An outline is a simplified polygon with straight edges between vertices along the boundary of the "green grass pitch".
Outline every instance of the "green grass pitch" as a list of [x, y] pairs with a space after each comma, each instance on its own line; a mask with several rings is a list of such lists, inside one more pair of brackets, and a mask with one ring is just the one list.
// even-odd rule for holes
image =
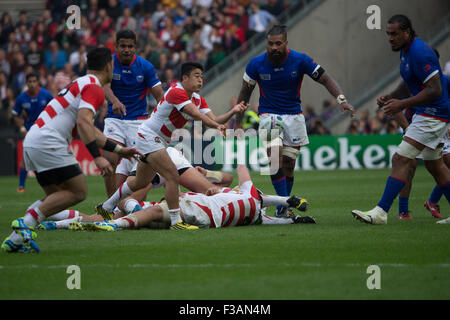
[[[435, 184], [423, 166], [418, 167], [409, 204], [414, 220], [402, 221], [397, 219], [398, 201], [394, 202], [386, 226], [367, 225], [353, 219], [351, 209], [368, 210], [376, 204], [382, 193], [389, 170], [312, 171], [297, 172], [293, 193], [308, 199], [310, 203], [308, 214], [316, 218], [317, 225], [259, 226], [234, 227], [214, 230], [178, 231], [141, 229], [116, 232], [76, 232], [68, 230], [39, 231], [37, 241], [42, 251], [37, 255], [0, 253], [0, 299], [235, 299], [437, 299], [450, 299], [450, 225], [439, 225], [422, 206]], [[1, 177], [0, 182], [0, 241], [11, 233], [10, 221], [23, 215], [27, 206], [43, 195], [35, 179], [28, 179], [26, 193], [16, 194], [17, 177]], [[106, 199], [102, 177], [88, 177], [89, 196], [76, 209], [90, 214], [96, 204]], [[69, 265], [79, 265], [81, 273], [81, 289], [68, 290], [67, 284]], [[379, 265], [381, 289], [368, 290], [367, 279], [372, 275], [366, 272], [369, 265]], [[252, 173], [254, 182], [264, 193], [274, 193], [269, 177]], [[448, 217], [449, 207], [446, 200], [441, 199], [443, 216]], [[158, 200], [162, 195], [164, 190], [157, 190], [148, 198]]]

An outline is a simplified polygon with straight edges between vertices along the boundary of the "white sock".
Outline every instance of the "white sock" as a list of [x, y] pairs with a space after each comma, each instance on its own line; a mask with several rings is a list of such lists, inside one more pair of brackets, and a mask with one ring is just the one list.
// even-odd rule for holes
[[293, 220], [291, 219], [282, 218], [270, 217], [265, 214], [261, 214], [262, 218], [262, 224], [293, 224]]
[[71, 209], [67, 209], [55, 214], [50, 216], [46, 218], [46, 220], [53, 221], [59, 221], [67, 219], [71, 219], [75, 218], [79, 216], [79, 211]]
[[262, 198], [262, 203], [264, 207], [277, 206], [277, 205], [288, 206], [287, 201], [290, 198], [288, 197], [272, 195], [263, 195]]
[[168, 210], [170, 215], [171, 221], [171, 226], [172, 226], [178, 223], [179, 220], [181, 220], [180, 212], [180, 208], [176, 208], [178, 209], [170, 209]]
[[133, 192], [129, 187], [127, 183], [128, 182], [124, 182], [115, 192], [108, 200], [103, 203], [103, 209], [112, 212], [113, 210], [120, 201], [121, 200], [131, 195]]
[[131, 228], [137, 228], [138, 226], [138, 221], [136, 216], [133, 215], [135, 214], [130, 214], [125, 217], [124, 217], [111, 221], [111, 223], [116, 224], [118, 228], [124, 229]]
[[46, 218], [41, 212], [38, 207], [33, 208], [35, 209], [31, 209], [26, 212], [23, 219], [25, 224], [31, 227], [35, 227], [41, 223]]
[[81, 221], [82, 217], [77, 217], [79, 216], [69, 219], [64, 219], [56, 222], [56, 228], [59, 229], [68, 229], [70, 223], [73, 222], [77, 221]]
[[130, 199], [126, 201], [124, 207], [125, 211], [127, 214], [131, 214], [137, 205], [139, 205], [139, 202], [137, 200], [133, 199]]
[[42, 202], [41, 200], [38, 200], [36, 201], [29, 206], [26, 211], [33, 209], [40, 205]]
[[9, 237], [12, 242], [16, 244], [19, 244], [23, 242], [21, 236], [19, 234], [14, 231], [10, 234], [10, 236]]

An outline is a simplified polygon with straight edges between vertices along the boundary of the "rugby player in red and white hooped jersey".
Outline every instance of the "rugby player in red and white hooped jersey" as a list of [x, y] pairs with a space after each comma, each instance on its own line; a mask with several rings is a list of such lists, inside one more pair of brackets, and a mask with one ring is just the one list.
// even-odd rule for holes
[[46, 195], [41, 201], [37, 201], [25, 214], [23, 218], [17, 219], [12, 222], [13, 231], [10, 236], [6, 238], [2, 245], [3, 250], [9, 252], [24, 252], [28, 253], [39, 252], [39, 248], [34, 241], [36, 235], [32, 229], [47, 217], [66, 209], [84, 200], [87, 194], [86, 182], [76, 158], [69, 150], [69, 145], [73, 137], [78, 133], [81, 139], [93, 157], [95, 163], [102, 175], [114, 173], [110, 163], [100, 155], [99, 147], [111, 151], [118, 153], [123, 157], [142, 156], [137, 150], [120, 146], [110, 141], [94, 126], [93, 121], [97, 111], [104, 101], [103, 85], [111, 81], [113, 68], [110, 50], [105, 48], [97, 48], [90, 51], [87, 56], [87, 75], [79, 78], [72, 82], [53, 99], [49, 103], [39, 116], [25, 138], [23, 145], [24, 160], [27, 170], [35, 170], [38, 182]]
[[[237, 172], [239, 183], [239, 189], [222, 188], [221, 192], [208, 196], [204, 194], [191, 192], [180, 194], [179, 199], [182, 219], [191, 225], [197, 226], [201, 228], [219, 228], [233, 226], [242, 226], [254, 224], [281, 224], [304, 223], [315, 223], [314, 219], [308, 216], [302, 217], [292, 214], [290, 218], [279, 218], [266, 216], [263, 208], [279, 205], [286, 207], [294, 207], [301, 211], [306, 211], [306, 200], [295, 196], [287, 197], [272, 195], [264, 195], [253, 185], [248, 168], [244, 165], [238, 165]], [[81, 230], [97, 230], [112, 231], [144, 227], [155, 228], [168, 228], [170, 224], [170, 218], [164, 201], [157, 203], [143, 203], [144, 209], [111, 221], [79, 223]], [[171, 228], [178, 229], [178, 224]]]
[[[178, 223], [178, 228], [193, 229], [182, 221], [180, 217], [178, 200], [179, 178], [176, 168], [166, 151], [166, 148], [170, 142], [175, 129], [182, 129], [189, 119], [201, 120], [206, 126], [218, 129], [225, 137], [225, 126], [220, 123], [225, 123], [236, 113], [245, 111], [248, 105], [240, 102], [223, 115], [217, 117], [212, 113], [204, 99], [198, 94], [203, 85], [203, 66], [195, 62], [186, 62], [181, 67], [181, 82], [169, 88], [149, 118], [139, 127], [136, 146], [145, 156], [137, 166], [136, 177], [133, 181], [123, 183], [115, 193], [110, 197], [111, 203], [117, 203], [139, 189], [145, 188], [155, 173], [161, 174], [166, 180], [165, 195], [172, 226]], [[106, 219], [111, 219], [113, 206], [108, 208], [101, 204], [96, 207], [96, 211]]]

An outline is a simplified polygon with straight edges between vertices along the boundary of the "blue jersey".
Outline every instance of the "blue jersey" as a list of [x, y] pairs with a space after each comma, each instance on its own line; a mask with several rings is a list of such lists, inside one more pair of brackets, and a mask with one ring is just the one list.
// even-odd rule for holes
[[416, 107], [416, 113], [425, 116], [436, 118], [446, 122], [450, 122], [450, 117], [449, 112], [450, 106], [450, 102], [448, 98], [448, 90], [446, 90], [447, 86], [444, 82], [443, 76], [438, 59], [432, 48], [421, 39], [419, 38], [415, 38], [405, 52], [401, 51], [400, 56], [401, 61], [400, 66], [400, 73], [403, 79], [412, 95], [416, 95], [423, 90], [425, 83], [436, 74], [439, 74], [442, 88], [442, 93], [440, 97], [424, 105]]
[[305, 54], [297, 52], [289, 49], [287, 58], [283, 64], [276, 66], [272, 65], [267, 56], [267, 52], [251, 59], [246, 68], [246, 72], [243, 78], [247, 81], [253, 81], [257, 82], [260, 90], [259, 106], [258, 113], [294, 114], [302, 113], [301, 105], [300, 92], [304, 74], [311, 76], [321, 67], [311, 58]]
[[27, 116], [25, 124], [25, 127], [28, 131], [43, 110], [47, 105], [53, 98], [52, 94], [47, 90], [43, 88], [40, 88], [36, 96], [30, 96], [27, 91], [21, 93], [17, 98], [12, 113], [17, 116], [21, 115], [24, 110]]
[[[121, 65], [115, 53], [113, 56], [114, 67], [113, 72], [113, 78], [111, 84], [111, 88], [114, 94], [126, 108], [126, 115], [121, 119], [130, 120], [143, 119], [148, 117], [147, 103], [146, 96], [148, 90], [161, 83], [154, 67], [150, 62], [139, 56], [135, 56], [130, 65]], [[120, 118], [120, 116], [113, 114], [112, 105], [109, 101], [107, 109], [107, 117], [114, 118]]]

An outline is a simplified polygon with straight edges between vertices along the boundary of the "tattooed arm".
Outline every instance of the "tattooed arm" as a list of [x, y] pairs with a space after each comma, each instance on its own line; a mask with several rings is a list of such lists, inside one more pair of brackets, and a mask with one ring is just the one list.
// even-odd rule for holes
[[[237, 101], [239, 102], [243, 102], [244, 105], [248, 104], [252, 93], [255, 87], [255, 85], [253, 85], [244, 80], [243, 81], [239, 95]], [[239, 113], [237, 114], [236, 115], [236, 127], [238, 128], [242, 128], [242, 122], [243, 114]]]
[[[336, 81], [331, 77], [328, 73], [324, 72], [317, 81], [325, 87], [332, 96], [336, 98], [341, 95], [343, 95], [343, 92]], [[351, 113], [351, 117], [354, 117], [354, 113], [355, 113], [354, 109], [347, 101], [340, 103], [342, 113], [344, 113], [346, 109], [347, 111], [348, 109]]]

